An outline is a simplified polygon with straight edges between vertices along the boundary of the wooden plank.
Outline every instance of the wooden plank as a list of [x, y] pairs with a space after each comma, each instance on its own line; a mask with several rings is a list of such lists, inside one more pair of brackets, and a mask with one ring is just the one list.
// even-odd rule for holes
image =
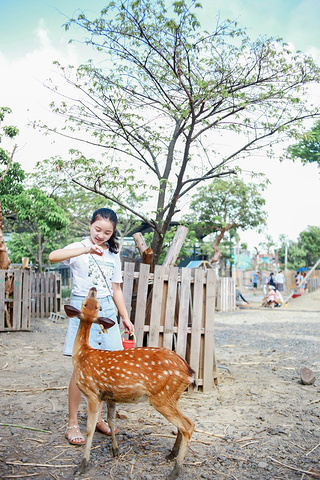
[[22, 274], [21, 270], [15, 270], [14, 273], [14, 281], [13, 304], [13, 317], [12, 328], [15, 330], [20, 330], [21, 324], [21, 305], [22, 283]]
[[29, 280], [28, 289], [28, 306], [29, 304], [28, 313], [28, 321], [27, 328], [30, 329], [31, 327], [31, 318], [32, 300], [31, 291], [31, 287], [33, 276], [33, 272], [30, 270], [28, 273]]
[[5, 327], [5, 270], [0, 270], [0, 331], [4, 331]]
[[61, 297], [61, 285], [62, 281], [61, 274], [55, 274], [54, 291], [55, 304], [54, 305], [55, 310], [53, 311], [56, 313], [60, 313], [61, 311], [62, 306]]
[[191, 367], [195, 370], [196, 374], [196, 379], [198, 379], [199, 369], [200, 348], [201, 338], [201, 330], [203, 299], [204, 269], [196, 269], [195, 274], [194, 286], [193, 305], [193, 309], [191, 331], [190, 358], [189, 362]]
[[204, 331], [205, 329], [204, 338], [204, 349], [203, 372], [203, 391], [206, 392], [212, 389], [215, 382], [218, 383], [217, 366], [216, 361], [215, 348], [214, 325], [216, 294], [216, 275], [214, 270], [207, 270], [206, 289], [206, 303], [205, 318]]
[[147, 300], [148, 292], [149, 276], [150, 270], [150, 265], [146, 264], [140, 264], [140, 268], [137, 293], [136, 308], [134, 323], [136, 339], [136, 346], [142, 347], [143, 343], [144, 332], [146, 309]]
[[45, 280], [44, 273], [40, 273], [42, 274], [39, 274], [40, 278], [40, 293], [40, 308], [39, 315], [42, 319], [45, 315]]
[[181, 250], [183, 244], [188, 233], [188, 228], [182, 225], [179, 225], [177, 229], [176, 233], [173, 239], [170, 247], [163, 262], [163, 267], [166, 267], [173, 266], [175, 263]]
[[30, 299], [31, 301], [30, 294], [30, 273], [27, 271], [23, 271], [22, 274], [22, 301], [21, 324], [21, 329], [26, 330], [30, 327]]
[[187, 268], [181, 268], [181, 279], [179, 296], [180, 298], [178, 318], [178, 327], [177, 338], [176, 353], [182, 357], [182, 358], [186, 359], [186, 354], [188, 322], [189, 314], [188, 316], [190, 301], [191, 275], [191, 269]]
[[159, 341], [160, 325], [162, 305], [164, 283], [165, 267], [158, 265], [156, 265], [155, 269], [153, 290], [151, 311], [150, 322], [150, 329], [149, 333], [148, 346], [159, 347]]
[[134, 263], [130, 262], [125, 262], [124, 264], [123, 285], [123, 295], [126, 308], [128, 312], [130, 318], [131, 314], [132, 306], [131, 307], [132, 301], [133, 283], [134, 279], [134, 270], [135, 266]]
[[172, 350], [173, 342], [173, 330], [175, 317], [176, 303], [177, 295], [178, 273], [178, 267], [172, 267], [169, 269], [168, 286], [168, 293], [166, 301], [165, 316], [164, 323], [163, 346], [164, 347]]
[[49, 285], [49, 275], [45, 273], [43, 273], [45, 289], [44, 292], [44, 317], [48, 317], [50, 314], [50, 308], [49, 310], [50, 301], [49, 294], [50, 296]]
[[35, 311], [34, 309], [35, 316], [40, 316], [40, 307], [41, 303], [40, 298], [40, 275], [41, 274], [37, 273], [35, 275]]
[[53, 310], [53, 303], [54, 285], [54, 275], [53, 273], [49, 273], [48, 284], [48, 291], [47, 296], [48, 300], [47, 309], [48, 317], [50, 314]]
[[36, 274], [34, 273], [32, 273], [31, 286], [31, 315], [34, 316], [35, 316], [36, 301], [35, 290], [35, 284]]

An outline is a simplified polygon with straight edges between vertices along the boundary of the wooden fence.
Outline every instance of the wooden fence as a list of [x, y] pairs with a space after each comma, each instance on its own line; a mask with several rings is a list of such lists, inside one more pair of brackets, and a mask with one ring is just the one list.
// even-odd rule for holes
[[61, 312], [61, 275], [52, 273], [35, 273], [31, 271], [18, 269], [0, 270], [0, 331], [25, 330], [30, 330], [31, 326], [31, 317], [48, 317], [51, 312]]
[[0, 331], [19, 330], [30, 330], [31, 308], [31, 272], [24, 270], [0, 270]]
[[307, 281], [307, 287], [308, 293], [310, 293], [320, 288], [320, 278], [318, 277], [316, 278], [309, 278]]
[[[218, 380], [214, 336], [214, 319], [216, 308], [223, 311], [235, 309], [234, 279], [217, 279], [214, 270], [209, 270], [156, 266], [154, 273], [150, 273], [149, 265], [141, 264], [139, 273], [134, 271], [135, 264], [129, 262], [124, 264], [123, 292], [126, 306], [135, 327], [137, 346], [162, 346], [174, 350], [187, 361], [195, 371], [198, 388], [203, 391], [209, 391]], [[17, 330], [29, 330], [31, 317], [49, 317], [51, 313], [59, 313], [62, 307], [61, 296], [61, 275], [56, 273], [36, 273], [24, 270], [0, 271], [0, 331]], [[10, 283], [12, 289], [5, 288]]]
[[58, 313], [60, 312], [62, 307], [61, 300], [61, 274], [49, 272], [43, 273], [33, 273], [31, 294], [32, 300], [32, 308], [31, 310], [32, 316], [39, 317], [48, 317], [51, 312]]
[[236, 310], [236, 294], [235, 279], [228, 277], [222, 277], [218, 279], [217, 288], [217, 296], [216, 309], [223, 312], [232, 311]]
[[213, 388], [214, 383], [218, 383], [214, 336], [214, 323], [217, 281], [214, 270], [194, 269], [184, 268], [156, 266], [154, 274], [150, 273], [149, 266], [145, 264], [141, 264], [139, 273], [134, 271], [134, 265], [126, 262], [124, 269], [123, 294], [130, 317], [135, 326], [136, 346], [149, 346], [164, 347], [175, 350], [180, 356], [186, 359], [191, 366], [195, 370], [198, 388], [205, 392]]

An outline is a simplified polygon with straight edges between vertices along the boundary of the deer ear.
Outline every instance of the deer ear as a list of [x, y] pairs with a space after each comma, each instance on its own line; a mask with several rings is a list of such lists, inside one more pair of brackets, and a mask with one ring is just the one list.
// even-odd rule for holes
[[71, 305], [64, 305], [64, 308], [67, 316], [71, 318], [74, 317], [78, 317], [80, 313], [80, 311], [78, 309]]
[[107, 317], [98, 317], [96, 323], [100, 324], [106, 329], [110, 328], [115, 325], [115, 321]]

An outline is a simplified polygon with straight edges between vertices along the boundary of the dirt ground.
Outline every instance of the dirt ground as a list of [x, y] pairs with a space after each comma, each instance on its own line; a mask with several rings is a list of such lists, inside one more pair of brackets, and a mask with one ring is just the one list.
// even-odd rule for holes
[[[232, 313], [217, 313], [215, 324], [216, 351], [219, 368], [219, 386], [208, 393], [183, 394], [181, 406], [185, 413], [196, 421], [196, 429], [186, 456], [183, 471], [179, 478], [187, 480], [205, 479], [228, 480], [268, 480], [320, 478], [320, 357], [320, 290], [289, 301], [287, 307], [272, 309], [260, 308], [261, 292], [255, 297], [249, 290], [243, 292], [250, 302], [249, 307]], [[98, 433], [94, 436], [90, 467], [82, 477], [74, 472], [80, 460], [84, 447], [71, 446], [64, 438], [67, 416], [67, 386], [72, 368], [70, 359], [61, 355], [67, 323], [62, 319], [55, 321], [44, 319], [33, 322], [31, 332], [0, 333], [0, 384], [1, 388], [0, 409], [1, 414], [0, 437], [0, 479], [25, 478], [65, 480], [80, 478], [84, 480], [165, 479], [172, 467], [164, 458], [174, 441], [175, 429], [146, 403], [120, 406], [129, 418], [117, 420], [120, 455], [118, 459], [112, 459], [110, 438]], [[303, 385], [300, 381], [300, 367], [308, 367], [315, 373], [316, 379], [313, 385]], [[84, 433], [86, 423], [86, 405], [84, 400], [80, 408], [79, 423]]]

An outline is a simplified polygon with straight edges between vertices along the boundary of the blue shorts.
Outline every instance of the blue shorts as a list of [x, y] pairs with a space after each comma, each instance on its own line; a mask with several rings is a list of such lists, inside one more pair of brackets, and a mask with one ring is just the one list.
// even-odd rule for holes
[[[104, 334], [98, 324], [93, 323], [91, 327], [89, 338], [89, 343], [91, 347], [97, 349], [114, 351], [123, 349], [120, 331], [113, 300], [111, 296], [109, 296], [98, 299], [101, 310], [99, 315], [102, 317], [107, 317], [115, 321], [115, 325], [107, 330], [108, 334]], [[72, 356], [73, 345], [80, 322], [76, 316], [75, 318], [69, 318], [69, 320], [67, 332], [63, 350], [63, 355]], [[82, 303], [86, 297], [72, 295], [71, 297], [70, 304], [80, 310]]]

